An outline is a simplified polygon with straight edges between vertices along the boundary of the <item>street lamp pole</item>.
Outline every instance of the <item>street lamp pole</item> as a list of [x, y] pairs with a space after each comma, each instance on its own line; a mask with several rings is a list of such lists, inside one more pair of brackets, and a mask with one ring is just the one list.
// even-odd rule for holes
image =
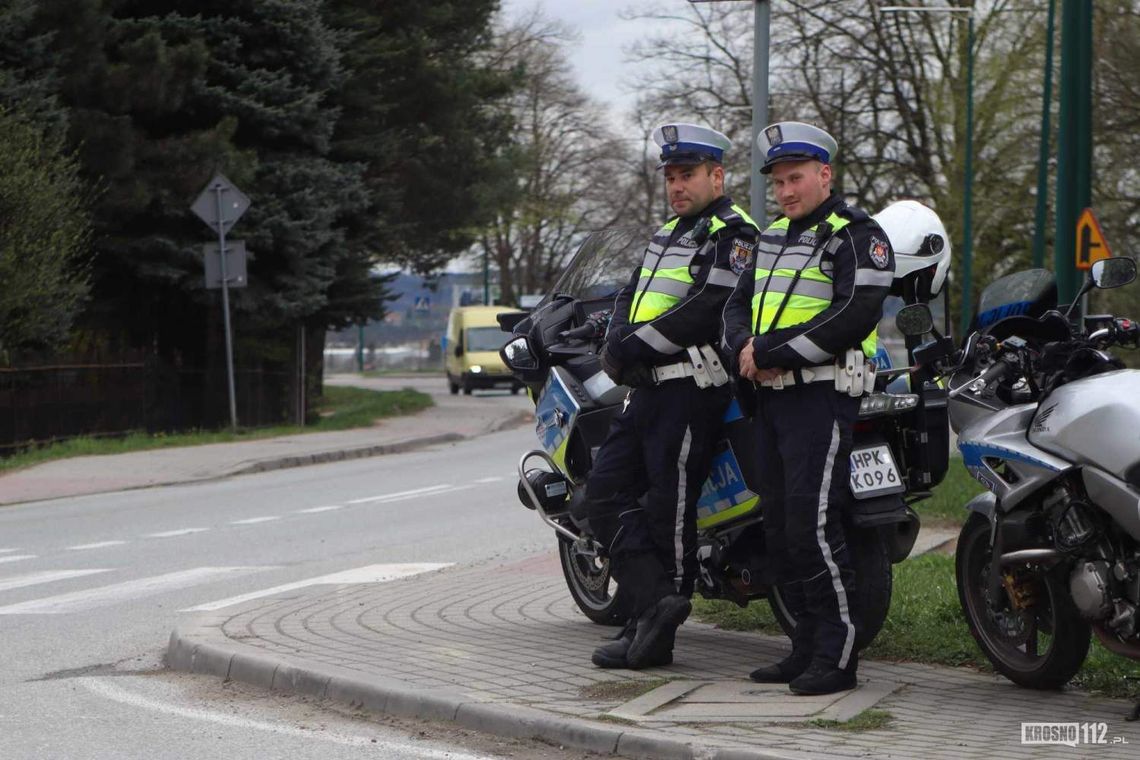
[[762, 160], [758, 145], [758, 137], [761, 130], [768, 124], [768, 104], [770, 25], [770, 3], [766, 0], [755, 0], [754, 5], [754, 39], [752, 95], [752, 124], [750, 150], [751, 160], [750, 213], [753, 219], [762, 230], [767, 227], [766, 208], [766, 180], [761, 172]]
[[963, 193], [963, 207], [962, 272], [963, 276], [962, 295], [961, 334], [965, 334], [969, 327], [972, 310], [972, 269], [973, 247], [972, 223], [973, 147], [973, 80], [975, 49], [973, 7], [933, 7], [887, 6], [879, 9], [884, 13], [954, 13], [967, 14], [966, 124]]
[[[752, 121], [750, 151], [751, 158], [750, 175], [750, 214], [761, 230], [767, 226], [766, 207], [766, 180], [760, 169], [763, 163], [757, 144], [757, 138], [760, 132], [768, 123], [770, 25], [770, 0], [747, 0], [754, 3], [754, 35], [752, 89]], [[687, 0], [692, 4], [734, 0]]]

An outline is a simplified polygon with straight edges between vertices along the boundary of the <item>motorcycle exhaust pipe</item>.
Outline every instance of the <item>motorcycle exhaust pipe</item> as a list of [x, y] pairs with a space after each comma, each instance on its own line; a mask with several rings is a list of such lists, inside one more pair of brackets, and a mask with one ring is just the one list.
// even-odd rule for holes
[[1059, 561], [1065, 557], [1061, 552], [1055, 549], [1045, 548], [1037, 548], [1033, 549], [1026, 549], [1003, 553], [1000, 558], [1000, 564], [1003, 566], [1014, 564], [1028, 563], [1051, 562]]
[[[538, 495], [528, 476], [526, 464], [531, 457], [538, 457], [544, 460], [550, 468], [550, 475], [559, 472], [556, 464], [550, 456], [544, 451], [536, 449], [526, 453], [520, 458], [518, 465], [519, 487], [528, 497], [529, 504], [539, 515], [543, 522], [560, 534], [572, 541], [578, 541], [580, 536], [552, 519], [544, 508], [544, 502]], [[568, 489], [570, 481], [565, 481]]]

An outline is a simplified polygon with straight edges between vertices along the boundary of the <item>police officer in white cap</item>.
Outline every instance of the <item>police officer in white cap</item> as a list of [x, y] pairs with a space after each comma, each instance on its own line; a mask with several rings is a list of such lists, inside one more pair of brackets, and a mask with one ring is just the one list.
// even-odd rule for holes
[[652, 135], [659, 147], [667, 198], [675, 214], [650, 239], [641, 262], [617, 296], [601, 360], [606, 373], [617, 383], [632, 386], [624, 409], [613, 418], [608, 436], [597, 453], [586, 491], [590, 528], [609, 554], [613, 576], [632, 598], [632, 618], [619, 639], [593, 652], [596, 666], [637, 668], [671, 663], [675, 631], [688, 615], [696, 571], [695, 507], [711, 462], [712, 446], [729, 399], [728, 375], [714, 349], [720, 336], [720, 313], [753, 255], [758, 228], [745, 212], [724, 195], [723, 153], [732, 145], [724, 134], [706, 127], [679, 122], [658, 127]]
[[763, 129], [757, 140], [782, 215], [761, 234], [753, 268], [742, 278], [724, 311], [724, 345], [736, 361], [742, 394], [755, 387], [754, 425], [767, 550], [789, 607], [798, 609], [791, 656], [750, 673], [753, 681], [786, 683], [798, 694], [826, 694], [852, 688], [856, 685], [854, 578], [841, 516], [851, 501], [848, 463], [861, 395], [873, 386], [873, 372], [867, 362], [876, 352], [876, 328], [893, 278], [894, 260], [888, 237], [870, 216], [845, 202], [832, 188], [832, 164], [838, 145], [824, 130], [801, 122], [780, 122]]

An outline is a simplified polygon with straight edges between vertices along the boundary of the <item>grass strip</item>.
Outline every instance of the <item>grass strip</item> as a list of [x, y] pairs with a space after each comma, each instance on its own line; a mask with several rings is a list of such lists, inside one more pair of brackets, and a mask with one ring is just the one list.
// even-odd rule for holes
[[807, 721], [807, 725], [812, 727], [852, 732], [858, 732], [882, 729], [888, 727], [893, 720], [893, 716], [889, 711], [874, 709], [867, 709], [847, 721], [840, 721], [824, 719], [815, 719]]
[[[894, 566], [894, 587], [890, 611], [881, 631], [862, 656], [868, 659], [969, 667], [988, 672], [994, 671], [971, 635], [958, 600], [954, 572], [954, 558], [935, 554], [925, 554]], [[1140, 699], [1140, 664], [1112, 654], [1094, 640], [1089, 656], [1071, 683], [1075, 686], [1109, 697]], [[729, 602], [698, 599], [694, 606], [694, 614], [702, 620], [730, 630], [753, 631], [771, 634], [783, 634], [767, 604], [760, 601], [742, 609]]]
[[410, 388], [394, 391], [377, 391], [353, 387], [325, 386], [323, 394], [316, 406], [317, 418], [315, 423], [304, 426], [288, 425], [237, 430], [193, 431], [173, 434], [136, 432], [112, 438], [79, 437], [28, 450], [0, 460], [0, 473], [49, 461], [80, 456], [109, 455], [161, 448], [191, 446], [215, 443], [255, 440], [279, 436], [350, 429], [371, 426], [379, 419], [413, 413], [429, 407], [434, 403], [430, 396]]
[[949, 463], [949, 469], [942, 482], [934, 489], [931, 497], [914, 505], [914, 509], [918, 513], [924, 524], [951, 524], [960, 525], [965, 522], [966, 514], [965, 505], [973, 498], [985, 490], [982, 485], [972, 478], [966, 470], [959, 456], [951, 455]]

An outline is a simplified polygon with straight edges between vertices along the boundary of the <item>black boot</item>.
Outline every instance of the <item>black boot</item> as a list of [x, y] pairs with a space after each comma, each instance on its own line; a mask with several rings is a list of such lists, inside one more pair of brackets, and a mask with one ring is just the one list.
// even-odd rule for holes
[[753, 682], [762, 683], [789, 683], [806, 671], [810, 663], [811, 659], [809, 654], [793, 651], [793, 653], [784, 659], [772, 665], [762, 667], [750, 672], [749, 677]]
[[[594, 650], [591, 660], [596, 667], [609, 669], [622, 668], [631, 669], [627, 657], [628, 649], [633, 640], [636, 629], [636, 621], [631, 620], [618, 638]], [[641, 667], [652, 667], [670, 665], [673, 660], [674, 635], [670, 635], [663, 639], [659, 647], [655, 648], [646, 661]]]
[[671, 656], [672, 646], [677, 628], [683, 623], [691, 611], [691, 603], [689, 599], [679, 594], [671, 594], [662, 598], [643, 612], [638, 618], [634, 637], [627, 651], [627, 661], [630, 667], [636, 669], [649, 665], [653, 653], [663, 651], [667, 645]]
[[814, 660], [802, 674], [790, 682], [789, 686], [791, 691], [796, 694], [809, 696], [830, 694], [855, 688], [857, 684], [856, 674], [857, 664], [857, 657], [853, 655], [847, 667], [842, 669], [831, 663]]

